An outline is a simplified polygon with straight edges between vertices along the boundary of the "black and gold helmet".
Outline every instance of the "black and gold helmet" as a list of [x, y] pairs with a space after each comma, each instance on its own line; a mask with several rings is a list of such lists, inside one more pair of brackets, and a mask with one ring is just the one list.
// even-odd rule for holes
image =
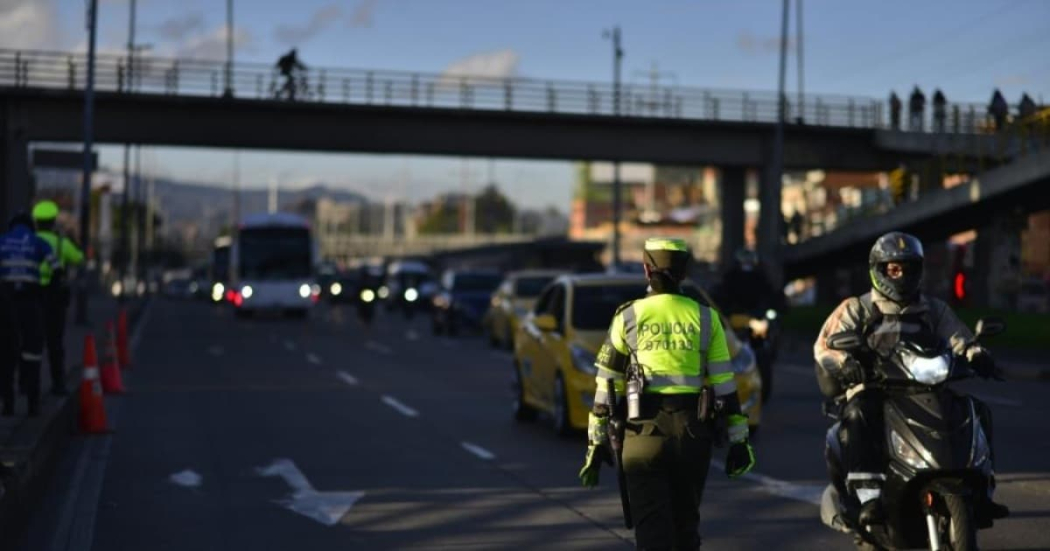
[[[891, 232], [882, 236], [876, 241], [869, 254], [869, 272], [874, 289], [894, 301], [900, 303], [907, 302], [915, 299], [922, 283], [924, 254], [922, 243], [917, 237], [901, 232]], [[904, 274], [898, 278], [890, 278], [886, 272], [886, 265], [892, 262], [904, 265]]]

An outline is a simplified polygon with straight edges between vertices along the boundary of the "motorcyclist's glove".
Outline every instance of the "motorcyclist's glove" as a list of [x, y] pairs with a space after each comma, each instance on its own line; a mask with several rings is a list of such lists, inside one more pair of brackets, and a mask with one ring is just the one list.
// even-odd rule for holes
[[864, 367], [858, 360], [852, 357], [847, 357], [840, 368], [839, 377], [843, 384], [848, 387], [860, 384], [864, 382]]
[[978, 345], [974, 345], [967, 349], [966, 356], [971, 368], [980, 376], [984, 378], [993, 378], [998, 380], [1002, 380], [1002, 372], [996, 367], [995, 362], [988, 350]]
[[752, 470], [756, 462], [753, 448], [747, 440], [739, 442], [734, 442], [729, 448], [725, 462], [725, 471], [728, 477], [732, 479], [740, 476]]

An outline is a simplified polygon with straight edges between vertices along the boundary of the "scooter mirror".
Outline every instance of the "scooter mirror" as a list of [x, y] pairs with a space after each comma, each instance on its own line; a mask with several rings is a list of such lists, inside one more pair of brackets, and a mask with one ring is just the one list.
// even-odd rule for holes
[[858, 349], [862, 346], [863, 342], [858, 334], [851, 332], [841, 332], [827, 336], [825, 341], [826, 347], [830, 349], [849, 352]]
[[976, 338], [990, 337], [1002, 333], [1005, 329], [1005, 322], [1000, 318], [996, 317], [980, 318], [976, 323], [975, 332]]

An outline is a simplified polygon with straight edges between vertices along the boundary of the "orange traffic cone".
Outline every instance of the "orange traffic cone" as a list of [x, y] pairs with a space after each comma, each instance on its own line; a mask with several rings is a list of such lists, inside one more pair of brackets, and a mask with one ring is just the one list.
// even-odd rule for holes
[[79, 419], [81, 433], [96, 434], [110, 432], [107, 426], [106, 416], [103, 401], [102, 390], [99, 379], [99, 372], [94, 337], [89, 333], [85, 338], [83, 357], [84, 368], [82, 381], [79, 393], [80, 414]]
[[117, 344], [119, 363], [122, 369], [127, 369], [131, 367], [130, 350], [129, 351], [127, 318], [126, 311], [121, 309], [118, 316], [117, 335]]
[[115, 336], [113, 322], [107, 322], [107, 339], [105, 351], [105, 358], [101, 372], [101, 384], [103, 391], [107, 394], [122, 394], [127, 391], [123, 384], [119, 366], [117, 350], [114, 337]]

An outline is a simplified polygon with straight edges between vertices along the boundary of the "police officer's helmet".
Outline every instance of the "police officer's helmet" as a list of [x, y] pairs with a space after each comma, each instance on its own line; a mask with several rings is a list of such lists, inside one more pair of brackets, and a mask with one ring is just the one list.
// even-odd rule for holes
[[59, 213], [59, 209], [56, 203], [50, 200], [44, 200], [37, 203], [32, 210], [32, 219], [38, 222], [43, 222], [54, 221], [57, 217]]
[[737, 250], [734, 256], [734, 260], [738, 268], [744, 271], [753, 271], [758, 265], [759, 259], [757, 254], [754, 250], [747, 248], [742, 248]]
[[29, 214], [24, 211], [20, 211], [16, 213], [9, 219], [8, 228], [13, 229], [18, 226], [25, 226], [31, 230], [34, 229], [34, 223]]
[[[922, 281], [924, 253], [921, 241], [912, 235], [900, 232], [892, 232], [882, 236], [876, 241], [869, 254], [869, 271], [874, 289], [895, 302], [905, 302], [913, 300], [917, 295]], [[903, 268], [903, 273], [894, 278], [887, 274], [888, 263], [900, 263]]]
[[692, 256], [688, 246], [684, 240], [671, 238], [650, 238], [645, 243], [643, 255], [644, 263], [649, 266], [651, 271], [665, 273], [676, 281], [685, 278], [688, 263]]

